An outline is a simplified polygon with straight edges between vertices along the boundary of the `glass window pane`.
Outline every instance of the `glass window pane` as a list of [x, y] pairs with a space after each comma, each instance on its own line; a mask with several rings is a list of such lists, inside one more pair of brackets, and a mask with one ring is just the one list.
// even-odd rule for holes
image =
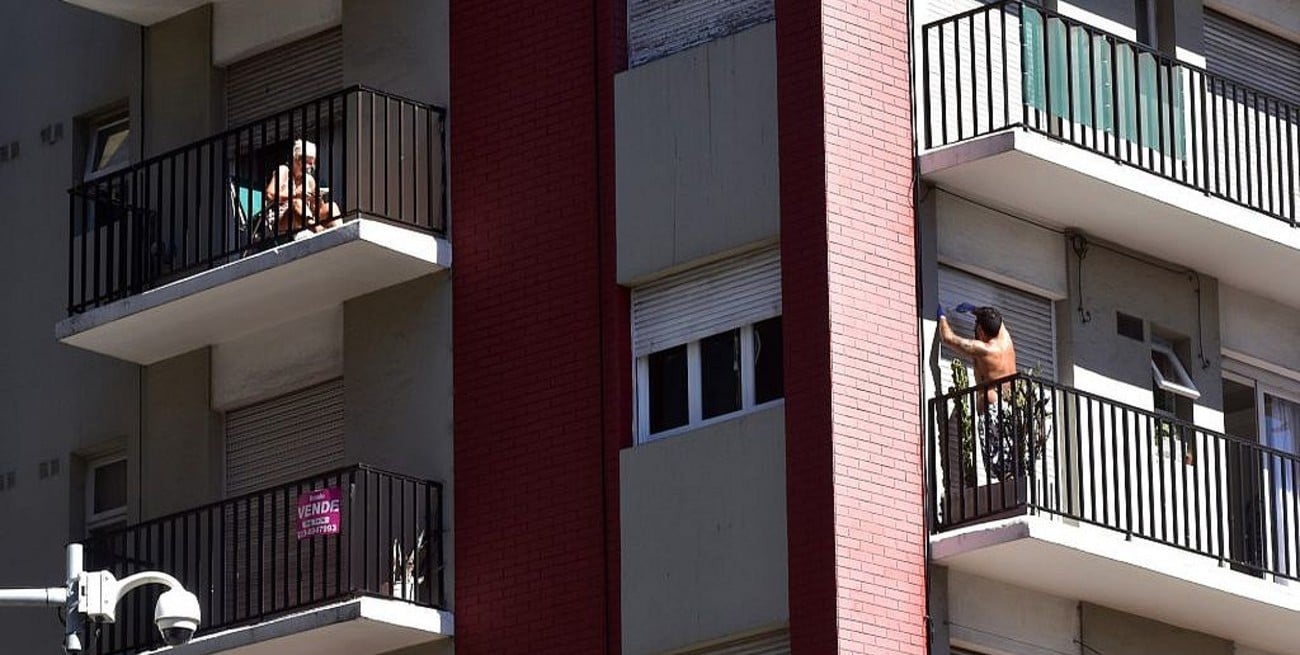
[[702, 415], [705, 419], [736, 411], [741, 409], [740, 330], [736, 329], [701, 339], [700, 345], [702, 406]]
[[126, 143], [129, 136], [129, 122], [125, 120], [102, 128], [97, 131], [92, 172], [96, 172], [127, 163], [127, 152]]
[[783, 365], [781, 316], [754, 324], [755, 396], [756, 403], [760, 404], [778, 399], [783, 397]]
[[689, 418], [687, 380], [687, 347], [684, 345], [651, 354], [647, 357], [648, 364], [649, 428], [651, 434], [688, 424]]
[[127, 504], [127, 464], [125, 460], [121, 460], [94, 468], [94, 478], [93, 513], [97, 514], [103, 512], [123, 507]]

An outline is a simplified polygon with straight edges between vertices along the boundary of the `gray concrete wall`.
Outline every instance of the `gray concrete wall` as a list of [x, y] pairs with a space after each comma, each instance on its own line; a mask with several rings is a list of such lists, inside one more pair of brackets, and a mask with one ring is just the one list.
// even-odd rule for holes
[[212, 67], [212, 5], [207, 4], [175, 17], [146, 28], [144, 117], [145, 121], [144, 140], [146, 154], [153, 155], [206, 138], [216, 132], [221, 120], [222, 83], [219, 69]]
[[[51, 585], [63, 581], [63, 547], [80, 525], [82, 482], [77, 476], [77, 453], [88, 454], [92, 446], [122, 446], [138, 437], [138, 367], [56, 343], [51, 326], [66, 315], [68, 214], [67, 188], [78, 179], [85, 163], [74, 119], [113, 104], [131, 104], [138, 91], [140, 28], [60, 2], [18, 2], [0, 7], [0, 90], [0, 145], [19, 144], [19, 156], [0, 163], [0, 206], [5, 207], [5, 239], [0, 240], [0, 304], [4, 309], [0, 330], [0, 475], [13, 473], [15, 485], [0, 493], [0, 585]], [[3, 652], [58, 654], [61, 627], [54, 611], [6, 608], [0, 615]], [[61, 125], [63, 137], [53, 144], [42, 143], [41, 129]], [[40, 479], [39, 464], [53, 460], [59, 463], [59, 474]]]
[[345, 84], [364, 84], [378, 89], [447, 107], [450, 98], [449, 81], [449, 33], [448, 0], [343, 0], [343, 71]]
[[345, 458], [350, 463], [363, 463], [444, 483], [443, 512], [447, 530], [443, 533], [448, 602], [453, 602], [454, 563], [451, 545], [454, 534], [452, 407], [451, 291], [449, 274], [439, 274], [422, 278], [348, 301], [344, 308]]
[[143, 435], [139, 441], [131, 445], [129, 463], [136, 471], [131, 481], [140, 503], [130, 511], [131, 521], [144, 520], [203, 505], [220, 499], [222, 493], [223, 443], [219, 416], [210, 409], [210, 348], [203, 348], [144, 368], [142, 385]]
[[622, 652], [626, 655], [656, 653], [715, 638], [782, 623], [788, 620], [784, 442], [784, 407], [778, 406], [620, 452], [620, 485]]
[[777, 175], [776, 81], [774, 24], [766, 23], [621, 73], [615, 78], [618, 280], [624, 284], [779, 234], [779, 206]]
[[1088, 646], [1091, 652], [1099, 652], [1108, 655], [1149, 655], [1159, 653], [1176, 653], [1180, 655], [1233, 655], [1233, 644], [1229, 641], [1085, 602], [1080, 604], [1081, 641]]

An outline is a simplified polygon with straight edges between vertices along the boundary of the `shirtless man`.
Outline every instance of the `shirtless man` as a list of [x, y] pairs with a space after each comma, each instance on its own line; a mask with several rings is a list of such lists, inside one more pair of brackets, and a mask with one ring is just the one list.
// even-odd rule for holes
[[[293, 142], [291, 165], [279, 165], [267, 185], [265, 193], [270, 205], [269, 215], [275, 218], [275, 234], [288, 234], [301, 227], [315, 233], [338, 225], [341, 214], [337, 205], [329, 200], [327, 187], [318, 187], [315, 177], [316, 167], [316, 146], [312, 142], [299, 139]], [[311, 234], [305, 231], [294, 238]]]
[[[939, 336], [945, 345], [971, 359], [975, 370], [975, 381], [978, 386], [1017, 373], [1015, 351], [1011, 336], [998, 310], [992, 307], [975, 307], [967, 303], [961, 303], [953, 311], [973, 314], [975, 318], [975, 339], [959, 337], [949, 325], [942, 304], [938, 308]], [[986, 388], [978, 403], [985, 427], [984, 451], [986, 470], [999, 478], [1012, 474], [1015, 435], [1004, 429], [1004, 403], [998, 402], [1004, 390], [1009, 401], [1012, 389], [1010, 381]]]

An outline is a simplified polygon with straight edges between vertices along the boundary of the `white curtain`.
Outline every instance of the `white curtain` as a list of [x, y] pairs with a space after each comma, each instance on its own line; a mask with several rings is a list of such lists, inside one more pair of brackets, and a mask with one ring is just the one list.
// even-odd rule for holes
[[[1296, 562], [1300, 554], [1300, 507], [1296, 506], [1300, 498], [1300, 465], [1293, 460], [1269, 454], [1270, 495], [1265, 501], [1273, 505], [1269, 515], [1272, 523], [1273, 551], [1270, 563], [1278, 570], [1294, 577], [1300, 577], [1300, 563]], [[1267, 446], [1291, 454], [1300, 453], [1300, 404], [1264, 393], [1264, 439]], [[1294, 585], [1293, 581], [1277, 578], [1278, 583]]]

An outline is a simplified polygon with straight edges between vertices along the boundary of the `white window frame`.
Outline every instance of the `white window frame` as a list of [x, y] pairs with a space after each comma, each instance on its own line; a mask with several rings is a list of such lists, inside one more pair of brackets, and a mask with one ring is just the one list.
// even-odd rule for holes
[[[1192, 400], [1198, 400], [1201, 394], [1179, 359], [1171, 347], [1158, 341], [1152, 341], [1151, 345], [1152, 357], [1150, 364], [1153, 376], [1157, 389], [1167, 391]], [[1169, 380], [1164, 377], [1155, 361], [1156, 353], [1163, 355], [1168, 358], [1171, 364], [1171, 368], [1177, 380]]]
[[[688, 419], [686, 424], [651, 434], [650, 429], [649, 356], [656, 353], [648, 353], [636, 359], [635, 388], [636, 397], [635, 410], [636, 444], [644, 444], [732, 419], [784, 403], [784, 396], [760, 404], [756, 403], [756, 388], [754, 352], [754, 325], [780, 315], [759, 320], [752, 324], [740, 326], [741, 374], [741, 406], [738, 410], [705, 419], [703, 415], [700, 339], [687, 343], [687, 385]], [[722, 330], [714, 334], [721, 334], [738, 328], [733, 327]], [[683, 344], [657, 351], [669, 350]]]
[[123, 162], [95, 171], [95, 164], [98, 158], [98, 146], [101, 134], [108, 131], [113, 131], [124, 125], [127, 131], [126, 141], [122, 144], [122, 148], [129, 148], [131, 123], [129, 114], [123, 113], [115, 113], [109, 116], [91, 121], [86, 144], [86, 160], [83, 175], [83, 181], [91, 181], [126, 168], [132, 163], [129, 154]]
[[119, 507], [96, 513], [95, 509], [95, 474], [97, 470], [120, 462], [124, 464], [127, 460], [125, 455], [119, 453], [98, 458], [87, 463], [84, 483], [85, 489], [85, 500], [86, 528], [87, 532], [117, 523], [125, 523], [129, 504], [129, 498]]

